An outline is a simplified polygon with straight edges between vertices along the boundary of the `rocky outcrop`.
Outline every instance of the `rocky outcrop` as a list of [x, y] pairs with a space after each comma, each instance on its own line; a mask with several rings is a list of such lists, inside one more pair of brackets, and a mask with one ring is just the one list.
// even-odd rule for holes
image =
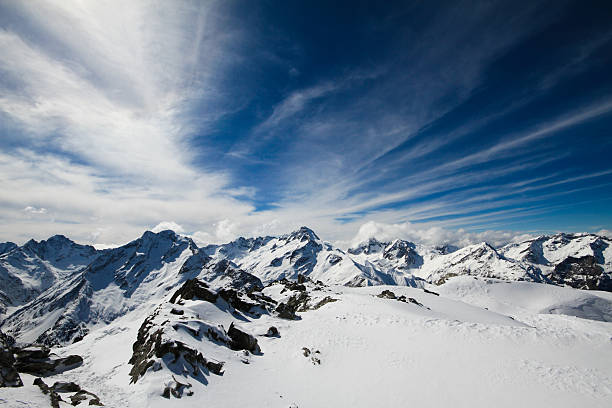
[[411, 303], [421, 307], [425, 307], [422, 303], [418, 302], [415, 298], [410, 297], [406, 297], [405, 295], [396, 296], [395, 293], [389, 290], [384, 290], [378, 295], [377, 296], [378, 298], [389, 299], [395, 300], [406, 303]]
[[64, 401], [60, 394], [61, 393], [73, 393], [73, 395], [68, 396], [72, 405], [76, 406], [83, 402], [88, 402], [88, 405], [103, 406], [98, 396], [93, 393], [83, 389], [77, 384], [73, 382], [55, 382], [52, 386], [48, 386], [41, 378], [36, 378], [33, 383], [33, 385], [37, 385], [45, 395], [49, 395], [52, 408], [59, 408], [60, 406], [59, 402]]
[[553, 271], [548, 277], [553, 283], [570, 286], [579, 289], [583, 289], [612, 291], [612, 279], [609, 274], [606, 274], [601, 266], [597, 264], [597, 259], [591, 255], [587, 255], [582, 257], [568, 257], [556, 266]]
[[191, 300], [195, 298], [210, 302], [215, 303], [218, 297], [216, 293], [210, 290], [209, 289], [209, 285], [204, 282], [194, 278], [186, 281], [172, 296], [169, 303], [176, 303], [179, 297], [185, 300]]
[[0, 331], [0, 387], [19, 387], [23, 385], [22, 381], [15, 367], [15, 361], [13, 350], [14, 340], [9, 336]]
[[13, 339], [0, 331], [0, 387], [19, 387], [23, 385], [19, 373], [25, 373], [37, 376], [45, 376], [58, 374], [82, 365], [83, 359], [77, 355], [71, 355], [63, 358], [55, 357], [51, 352], [49, 348], [43, 345], [32, 345], [24, 348], [16, 347]]
[[260, 349], [256, 338], [253, 336], [240, 329], [233, 323], [231, 323], [227, 333], [231, 340], [229, 344], [232, 349], [237, 350], [246, 350], [252, 353], [256, 354], [260, 353]]
[[31, 346], [15, 350], [15, 367], [17, 371], [37, 376], [47, 376], [56, 374], [79, 367], [83, 362], [82, 356], [76, 355], [72, 355], [62, 358], [56, 358], [50, 353], [50, 349], [43, 345], [38, 346]]
[[[165, 358], [168, 365], [182, 365], [181, 372], [186, 371], [193, 377], [197, 378], [209, 372], [222, 375], [223, 362], [210, 361], [204, 357], [202, 353], [190, 347], [179, 341], [174, 341], [165, 330], [172, 324], [166, 320], [158, 324], [156, 320], [162, 308], [158, 308], [155, 312], [144, 321], [139, 330], [136, 342], [133, 345], [133, 354], [129, 361], [132, 366], [130, 373], [132, 383], [136, 383], [140, 377], [144, 376], [149, 369], [157, 370], [161, 369], [161, 362]], [[209, 327], [206, 332], [197, 331], [191, 334], [200, 337], [205, 336], [213, 340], [229, 343], [229, 338], [222, 328]], [[179, 327], [174, 327], [175, 331]]]

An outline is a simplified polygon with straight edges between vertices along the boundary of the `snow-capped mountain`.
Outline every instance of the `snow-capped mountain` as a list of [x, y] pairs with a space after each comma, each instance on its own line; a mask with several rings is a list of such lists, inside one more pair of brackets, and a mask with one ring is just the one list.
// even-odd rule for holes
[[[151, 297], [164, 290], [158, 288], [169, 275], [174, 276], [175, 272], [196, 249], [191, 240], [177, 235], [171, 231], [164, 231], [157, 234], [147, 232], [140, 238], [118, 248], [92, 252], [88, 262], [67, 274], [63, 275], [62, 280], [46, 287], [41, 294], [28, 304], [17, 309], [5, 319], [2, 326], [4, 330], [19, 340], [48, 344], [65, 344], [82, 338], [88, 331], [88, 327], [99, 322], [108, 322], [147, 301]], [[62, 241], [64, 245], [58, 247], [61, 254], [74, 245], [70, 242]], [[47, 264], [43, 264], [39, 271], [46, 271]], [[23, 247], [30, 248], [32, 244], [28, 242]], [[60, 257], [61, 261], [65, 263], [68, 258]], [[147, 289], [138, 291], [142, 286]]]
[[508, 245], [501, 248], [500, 252], [506, 257], [515, 261], [520, 262], [538, 269], [552, 282], [560, 284], [565, 284], [582, 289], [589, 289], [612, 290], [612, 242], [609, 238], [591, 234], [571, 234], [562, 233], [549, 236], [541, 236], [532, 240]]
[[612, 252], [609, 239], [591, 234], [561, 234], [545, 236], [496, 249], [485, 242], [459, 249], [448, 246], [430, 248], [402, 240], [382, 242], [373, 238], [345, 251], [323, 241], [309, 228], [303, 227], [293, 232], [277, 237], [240, 238], [227, 244], [198, 247], [192, 240], [170, 231], [155, 233], [147, 231], [140, 238], [120, 247], [102, 250], [79, 244], [59, 235], [40, 242], [30, 241], [22, 246], [6, 244], [7, 251], [0, 256], [0, 298], [7, 313], [1, 328], [19, 341], [49, 344], [65, 344], [82, 339], [95, 325], [106, 324], [131, 311], [157, 301], [186, 280], [198, 278], [213, 286], [240, 289], [263, 286], [282, 279], [296, 280], [299, 275], [324, 284], [353, 286], [398, 285], [421, 288], [428, 284], [441, 285], [452, 277], [464, 275], [513, 281], [527, 281], [567, 285], [579, 288], [612, 290], [610, 283]]
[[[181, 406], [220, 405], [286, 406], [297, 401], [325, 407], [339, 392], [327, 389], [321, 378], [346, 378], [348, 366], [357, 374], [363, 365], [387, 386], [397, 377], [426, 387], [420, 376], [439, 378], [439, 370], [429, 373], [426, 361], [440, 367], [469, 366], [468, 361], [459, 361], [467, 350], [510, 353], [511, 358], [547, 358], [520, 345], [537, 339], [544, 350], [558, 350], [570, 364], [584, 363], [580, 353], [568, 353], [566, 337], [570, 326], [583, 339], [579, 349], [600, 349], [600, 356], [606, 356], [612, 318], [612, 294], [599, 291], [580, 291], [571, 287], [607, 290], [611, 271], [610, 240], [590, 234], [557, 234], [498, 248], [482, 243], [459, 249], [449, 246], [429, 247], [401, 240], [386, 242], [371, 239], [345, 251], [321, 240], [312, 230], [305, 227], [280, 237], [240, 238], [227, 244], [198, 247], [191, 239], [170, 231], [146, 232], [138, 239], [117, 248], [98, 250], [58, 235], [42, 242], [31, 241], [22, 246], [6, 244], [0, 258], [0, 282], [7, 315], [0, 326], [0, 385], [18, 387], [4, 394], [39, 407], [62, 398], [116, 406], [167, 406], [180, 399]], [[582, 371], [563, 371], [569, 385], [588, 382], [588, 390], [599, 389], [587, 400], [592, 407], [612, 395], [599, 387], [612, 373], [591, 370], [586, 378]], [[550, 372], [555, 356], [536, 367], [506, 365], [490, 386], [503, 394], [507, 372], [542, 382], [542, 372]], [[352, 406], [375, 405], [349, 375], [349, 381], [333, 381], [351, 395], [358, 395]], [[236, 389], [255, 381], [259, 384], [246, 400]], [[298, 377], [317, 385], [318, 393], [303, 393]], [[375, 391], [376, 401], [397, 405], [400, 401]], [[575, 401], [572, 393], [554, 401], [557, 405]], [[412, 378], [403, 367], [419, 367], [419, 376]], [[554, 320], [544, 317], [558, 314], [578, 321]], [[500, 368], [480, 361], [486, 373]], [[311, 395], [327, 396], [325, 402]], [[26, 347], [30, 342], [47, 345]], [[526, 385], [521, 389], [538, 394]]]
[[424, 279], [435, 284], [442, 284], [448, 279], [455, 276], [466, 275], [515, 281], [529, 281], [540, 282], [545, 281], [539, 270], [533, 266], [504, 258], [497, 250], [487, 243], [471, 245], [446, 255], [441, 255], [430, 260], [419, 273]]
[[10, 242], [0, 245], [2, 249], [0, 256], [0, 316], [9, 308], [13, 308], [23, 304], [35, 298], [56, 283], [64, 280], [84, 269], [99, 253], [91, 246], [78, 244], [61, 235], [56, 235], [46, 240], [38, 242], [34, 240], [29, 241], [20, 247]]
[[293, 232], [279, 237], [240, 238], [227, 244], [219, 245], [213, 245], [202, 248], [203, 252], [215, 259], [228, 259], [240, 267], [256, 276], [266, 283], [285, 278], [295, 280], [299, 274], [330, 284], [345, 284], [358, 286], [360, 284], [378, 284], [382, 283], [376, 273], [357, 263], [343, 251], [323, 241], [310, 229], [305, 226]]

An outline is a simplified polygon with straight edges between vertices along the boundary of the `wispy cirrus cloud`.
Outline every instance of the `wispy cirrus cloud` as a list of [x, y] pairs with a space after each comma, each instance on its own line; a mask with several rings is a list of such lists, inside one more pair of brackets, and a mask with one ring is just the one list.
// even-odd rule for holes
[[[576, 2], [564, 1], [553, 6], [537, 1], [519, 9], [507, 2], [386, 5], [383, 12], [336, 15], [342, 29], [314, 24], [303, 26], [290, 18], [303, 18], [292, 8], [283, 15], [283, 4], [178, 1], [177, 2], [130, 1], [128, 4], [59, 1], [0, 2], [0, 189], [11, 192], [0, 197], [0, 220], [9, 239], [43, 238], [57, 232], [99, 244], [118, 243], [140, 234], [144, 228], [175, 228], [206, 242], [223, 241], [239, 235], [279, 234], [304, 224], [315, 228], [323, 238], [348, 242], [364, 222], [370, 229], [401, 232], [416, 239], [461, 239], [450, 230], [463, 227], [460, 233], [470, 239], [508, 240], [507, 226], [523, 230], [519, 220], [543, 220], [537, 228], [562, 222], [550, 215], [574, 204], [590, 202], [594, 207], [609, 198], [606, 189], [612, 175], [603, 158], [609, 145], [600, 131], [612, 113], [611, 87], [601, 70], [610, 41], [609, 29], [573, 29], [562, 50], [546, 54], [551, 61], [539, 60], [542, 50], [555, 51], [558, 28], [582, 18], [594, 25], [592, 15], [575, 16]], [[405, 225], [400, 228], [370, 228], [373, 225]]]
[[0, 30], [1, 74], [0, 115], [9, 123], [0, 160], [2, 172], [1, 189], [14, 192], [0, 200], [7, 228], [17, 232], [21, 217], [15, 211], [25, 203], [38, 203], [28, 208], [45, 208], [46, 222], [24, 227], [22, 235], [39, 235], [62, 228], [79, 236], [86, 230], [104, 229], [94, 238], [114, 242], [127, 239], [146, 226], [177, 215], [205, 224], [214, 223], [221, 213], [245, 214], [252, 207], [235, 199], [236, 194], [247, 194], [249, 190], [228, 188], [229, 174], [200, 168], [194, 164], [194, 152], [186, 141], [195, 130], [190, 110], [195, 102], [206, 108], [196, 115], [200, 131], [232, 108], [228, 91], [220, 86], [236, 57], [232, 47], [243, 37], [238, 27], [227, 29], [225, 16], [217, 3], [182, 2], [177, 4], [140, 2], [113, 4], [49, 1], [45, 2], [3, 3], [2, 7], [10, 24]]

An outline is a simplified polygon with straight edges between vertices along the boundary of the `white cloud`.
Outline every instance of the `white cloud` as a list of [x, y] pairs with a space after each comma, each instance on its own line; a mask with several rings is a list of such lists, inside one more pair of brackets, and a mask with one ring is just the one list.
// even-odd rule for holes
[[597, 230], [596, 234], [599, 235], [606, 237], [610, 239], [612, 239], [612, 231], [606, 229], [602, 229], [598, 231]]
[[32, 214], [45, 214], [47, 213], [47, 209], [40, 207], [42, 208], [37, 208], [32, 206], [28, 206], [23, 209], [24, 212]]
[[[220, 84], [236, 60], [235, 54], [245, 39], [238, 24], [229, 24], [221, 2], [155, 2], [141, 1], [96, 3], [50, 0], [2, 3], [3, 10], [23, 24], [14, 24], [0, 30], [0, 77], [0, 114], [19, 137], [18, 148], [0, 151], [0, 190], [12, 192], [0, 198], [0, 219], [3, 223], [2, 238], [21, 240], [46, 237], [55, 233], [64, 233], [78, 240], [94, 243], [126, 242], [142, 234], [143, 229], [170, 218], [190, 231], [208, 227], [231, 215], [243, 216], [253, 209], [240, 199], [254, 195], [254, 188], [229, 186], [232, 180], [228, 173], [201, 169], [193, 164], [195, 157], [188, 140], [195, 130], [188, 112], [194, 103], [198, 104], [197, 130], [201, 132], [234, 107], [234, 100]], [[34, 226], [27, 217], [45, 213], [46, 217]]]
[[226, 242], [231, 240], [236, 237], [237, 233], [239, 227], [238, 224], [228, 219], [224, 219], [216, 223], [215, 235], [216, 233], [216, 238], [222, 242]]
[[151, 231], [155, 233], [166, 230], [171, 230], [179, 234], [183, 234], [185, 232], [184, 228], [180, 225], [172, 221], [164, 221], [162, 222], [161, 222], [151, 229]]
[[511, 242], [515, 242], [533, 237], [532, 235], [506, 231], [497, 231], [469, 232], [463, 229], [452, 230], [443, 228], [438, 226], [420, 226], [409, 223], [391, 224], [387, 224], [370, 221], [362, 225], [351, 243], [353, 246], [370, 238], [374, 237], [382, 241], [387, 241], [395, 239], [404, 239], [412, 242], [430, 245], [451, 244], [461, 247], [472, 244], [483, 242], [487, 242], [494, 246], [501, 246]]

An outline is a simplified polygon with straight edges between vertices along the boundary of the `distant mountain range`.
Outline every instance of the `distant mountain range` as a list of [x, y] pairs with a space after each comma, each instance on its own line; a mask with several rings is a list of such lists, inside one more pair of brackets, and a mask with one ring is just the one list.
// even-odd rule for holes
[[0, 243], [0, 310], [4, 319], [1, 328], [19, 340], [51, 344], [64, 344], [82, 338], [93, 324], [108, 322], [145, 302], [162, 297], [164, 293], [188, 279], [205, 277], [207, 281], [240, 280], [265, 284], [282, 279], [295, 280], [301, 275], [328, 285], [369, 286], [382, 284], [421, 287], [428, 283], [438, 285], [455, 276], [468, 275], [512, 281], [528, 281], [569, 286], [580, 289], [612, 290], [612, 240], [593, 234], [555, 234], [497, 248], [485, 243], [459, 248], [448, 246], [429, 247], [397, 239], [389, 242], [382, 242], [373, 238], [345, 251], [323, 241], [309, 228], [303, 227], [293, 232], [279, 237], [240, 238], [225, 244], [199, 247], [190, 239], [168, 230], [157, 233], [147, 231], [140, 238], [117, 248], [97, 250], [91, 246], [78, 244], [59, 234], [41, 242], [31, 240], [21, 246], [10, 243]]

